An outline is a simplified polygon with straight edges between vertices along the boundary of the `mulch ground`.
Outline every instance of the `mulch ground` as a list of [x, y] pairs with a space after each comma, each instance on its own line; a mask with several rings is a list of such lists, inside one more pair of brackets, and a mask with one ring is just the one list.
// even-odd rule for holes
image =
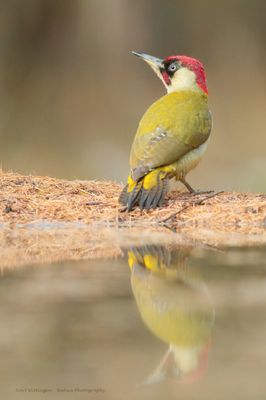
[[[129, 233], [139, 237], [141, 233], [151, 231], [170, 236], [174, 234], [176, 238], [185, 237], [191, 240], [214, 246], [228, 246], [266, 244], [266, 194], [259, 194], [228, 192], [192, 195], [186, 192], [180, 192], [176, 191], [169, 194], [164, 207], [153, 210], [143, 211], [136, 209], [129, 213], [123, 211], [118, 202], [118, 197], [122, 187], [118, 184], [106, 181], [70, 181], [48, 177], [25, 176], [18, 174], [1, 172], [0, 177], [0, 223], [2, 239], [1, 255], [16, 254], [16, 259], [20, 256], [19, 249], [30, 257], [32, 251], [39, 252], [43, 256], [32, 258], [37, 262], [42, 258], [56, 259], [69, 258], [89, 258], [97, 256], [115, 256], [119, 254], [120, 239], [115, 247], [111, 231], [115, 230], [115, 238], [122, 234], [128, 237]], [[11, 237], [15, 243], [16, 253], [10, 244]], [[109, 249], [103, 244], [111, 238]], [[48, 222], [59, 223], [54, 225], [49, 226]], [[61, 225], [68, 222], [73, 224], [67, 226]], [[10, 260], [6, 263], [12, 265], [12, 255]], [[54, 257], [50, 257], [54, 246]], [[80, 249], [73, 253], [73, 247]], [[37, 234], [38, 240], [34, 239]]]

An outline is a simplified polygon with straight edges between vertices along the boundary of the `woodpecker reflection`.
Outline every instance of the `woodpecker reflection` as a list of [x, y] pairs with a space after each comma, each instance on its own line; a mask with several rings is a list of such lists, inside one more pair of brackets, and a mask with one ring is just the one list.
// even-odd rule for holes
[[165, 247], [157, 246], [147, 246], [139, 248], [133, 248], [128, 251], [128, 261], [131, 271], [131, 285], [138, 309], [145, 324], [154, 335], [170, 346], [158, 366], [143, 383], [150, 384], [159, 382], [169, 377], [176, 378], [180, 382], [192, 382], [199, 379], [204, 373], [207, 367], [212, 328], [214, 320], [214, 312], [207, 286], [196, 269], [188, 265], [187, 260], [192, 248], [179, 248], [172, 251]]

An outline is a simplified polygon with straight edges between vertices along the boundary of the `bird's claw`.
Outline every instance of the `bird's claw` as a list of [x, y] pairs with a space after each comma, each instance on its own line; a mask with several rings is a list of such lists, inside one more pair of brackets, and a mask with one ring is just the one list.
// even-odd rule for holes
[[195, 190], [190, 194], [195, 195], [208, 194], [216, 192], [214, 190], [204, 191], [199, 190]]

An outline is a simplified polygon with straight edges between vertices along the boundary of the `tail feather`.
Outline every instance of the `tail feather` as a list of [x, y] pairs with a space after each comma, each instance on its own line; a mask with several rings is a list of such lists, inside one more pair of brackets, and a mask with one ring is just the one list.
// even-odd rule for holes
[[122, 190], [120, 194], [118, 199], [119, 203], [125, 206], [127, 205], [128, 193], [128, 185], [126, 185]]
[[133, 190], [130, 192], [129, 193], [127, 205], [128, 211], [131, 211], [134, 207], [134, 206], [138, 204], [142, 194], [142, 181], [138, 181]]
[[165, 181], [161, 181], [159, 182], [158, 183], [158, 188], [156, 193], [151, 203], [151, 207], [154, 208], [158, 207], [156, 206], [161, 206], [163, 202], [164, 198], [164, 182], [167, 182]]
[[[139, 206], [141, 210], [142, 209], [147, 209], [159, 207], [163, 204], [165, 196], [167, 189], [167, 180], [164, 175], [161, 175], [159, 171], [156, 174], [156, 182], [152, 176], [153, 182], [150, 186], [149, 184], [149, 180], [147, 180], [149, 174], [144, 177], [137, 182], [133, 182], [129, 179], [129, 183], [125, 186], [120, 195], [119, 200], [120, 203], [127, 207], [127, 211], [131, 211], [135, 206]], [[152, 172], [154, 175], [155, 171]]]
[[166, 179], [162, 181], [162, 190], [160, 198], [158, 201], [158, 206], [161, 207], [163, 205], [165, 196], [167, 192], [168, 184], [167, 186], [168, 181]]
[[141, 200], [143, 200], [139, 203], [141, 209], [147, 209], [151, 208], [151, 205], [155, 196], [156, 196], [157, 191], [157, 187], [156, 186], [151, 189], [150, 190], [150, 191], [143, 189], [143, 195], [141, 196]]

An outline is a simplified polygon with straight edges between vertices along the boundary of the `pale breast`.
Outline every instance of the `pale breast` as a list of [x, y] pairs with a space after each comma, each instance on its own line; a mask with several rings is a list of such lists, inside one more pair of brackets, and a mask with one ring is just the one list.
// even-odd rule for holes
[[195, 168], [200, 161], [204, 154], [207, 148], [210, 138], [208, 138], [204, 143], [197, 148], [192, 150], [179, 159], [174, 165], [174, 168], [176, 172], [176, 178], [178, 179], [186, 176], [187, 173], [194, 168]]

